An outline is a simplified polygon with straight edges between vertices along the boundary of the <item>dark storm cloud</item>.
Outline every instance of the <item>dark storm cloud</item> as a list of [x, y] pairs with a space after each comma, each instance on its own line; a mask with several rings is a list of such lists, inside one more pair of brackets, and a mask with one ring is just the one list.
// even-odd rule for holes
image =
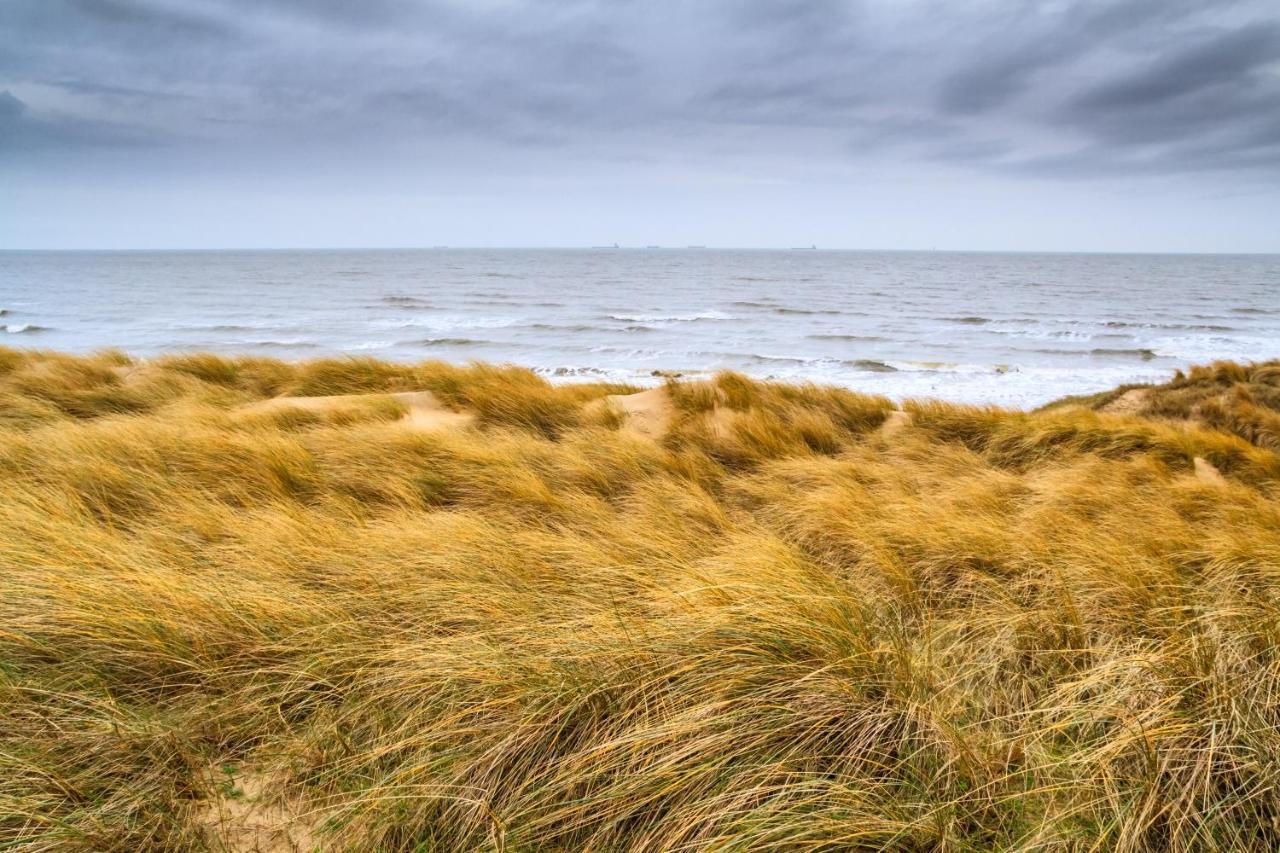
[[569, 162], [583, 150], [610, 150], [616, 155], [749, 156], [756, 162], [800, 156], [816, 144], [833, 158], [884, 157], [1016, 174], [1068, 177], [1246, 171], [1280, 174], [1277, 120], [1280, 110], [1280, 28], [1272, 0], [1204, 4], [1187, 0], [1067, 1], [999, 0], [970, 4], [873, 0], [664, 0], [273, 0], [8, 0], [0, 10], [0, 157], [10, 161], [24, 151], [146, 144], [246, 147], [263, 151], [338, 147], [345, 155], [377, 160], [384, 145], [425, 150], [448, 139], [521, 149], [564, 149]]
[[1280, 58], [1280, 24], [1265, 22], [1214, 34], [1169, 56], [1161, 58], [1134, 74], [1104, 83], [1076, 100], [1074, 105], [1087, 109], [1115, 111], [1156, 107], [1175, 99], [1190, 96], [1210, 87], [1235, 86], [1250, 79], [1259, 68]]
[[1053, 121], [1091, 140], [1091, 147], [1042, 159], [1040, 164], [1064, 175], [1087, 176], [1099, 171], [1114, 173], [1121, 169], [1152, 172], [1280, 169], [1280, 144], [1276, 118], [1280, 113], [1280, 24], [1268, 20], [1227, 27], [1197, 28], [1170, 45], [1146, 53], [1124, 70], [1076, 93], [1059, 107]]
[[1193, 15], [1197, 5], [1187, 0], [1121, 0], [1105, 3], [1077, 3], [1054, 7], [1034, 2], [1010, 2], [997, 7], [983, 19], [971, 22], [982, 35], [968, 50], [969, 55], [941, 82], [939, 104], [947, 112], [963, 114], [977, 113], [1003, 105], [1035, 85], [1043, 72], [1071, 64], [1102, 48], [1139, 43], [1153, 39], [1158, 45], [1178, 22]]

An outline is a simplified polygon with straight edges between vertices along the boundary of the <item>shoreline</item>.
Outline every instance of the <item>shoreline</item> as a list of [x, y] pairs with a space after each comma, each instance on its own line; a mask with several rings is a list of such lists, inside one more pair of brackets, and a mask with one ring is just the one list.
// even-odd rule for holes
[[[251, 394], [232, 409], [258, 415], [283, 412], [328, 415], [354, 407], [382, 408], [420, 426], [461, 428], [476, 424], [478, 412], [466, 406], [466, 395], [457, 391], [464, 377], [484, 377], [512, 389], [523, 383], [550, 397], [560, 396], [561, 415], [574, 408], [587, 423], [602, 419], [625, 427], [628, 413], [644, 424], [638, 432], [660, 438], [675, 415], [674, 401], [690, 396], [715, 397], [714, 415], [727, 403], [724, 385], [754, 386], [784, 395], [843, 396], [894, 416], [922, 406], [947, 406], [1025, 414], [1083, 411], [1131, 417], [1205, 423], [1205, 402], [1169, 406], [1158, 399], [1173, 389], [1205, 381], [1205, 376], [1273, 375], [1280, 361], [1222, 362], [1171, 370], [1164, 381], [1125, 382], [1092, 391], [1056, 396], [1041, 404], [1024, 408], [933, 397], [875, 393], [822, 382], [761, 379], [730, 370], [691, 372], [654, 370], [631, 381], [613, 381], [593, 376], [548, 375], [540, 370], [509, 363], [422, 361], [396, 361], [350, 355], [294, 360], [252, 355], [226, 355], [204, 352], [135, 358], [112, 348], [86, 355], [0, 347], [0, 370], [24, 363], [93, 366], [99, 384], [124, 394], [152, 392], [165, 375], [189, 377], [227, 387], [246, 384], [242, 373], [250, 376]], [[308, 378], [313, 373], [341, 376], [338, 387]], [[1224, 394], [1205, 398], [1213, 407], [1232, 406]]]
[[[1034, 411], [1067, 396], [1090, 396], [1120, 385], [1161, 384], [1194, 367], [1194, 362], [1138, 371], [1121, 365], [1109, 365], [1106, 375], [1095, 375], [1064, 367], [950, 364], [945, 362], [858, 359], [854, 362], [861, 371], [842, 382], [823, 372], [806, 373], [803, 368], [783, 374], [749, 367], [712, 367], [699, 369], [563, 367], [549, 367], [516, 361], [395, 357], [386, 358], [359, 351], [298, 354], [234, 349], [178, 349], [135, 356], [114, 348], [57, 351], [28, 346], [12, 347], [19, 352], [53, 352], [73, 357], [90, 358], [100, 353], [113, 353], [136, 364], [163, 362], [167, 359], [210, 356], [226, 360], [265, 359], [296, 365], [318, 360], [367, 359], [408, 368], [415, 365], [442, 363], [458, 369], [474, 364], [526, 370], [553, 384], [622, 384], [645, 388], [658, 387], [668, 380], [709, 381], [722, 372], [739, 373], [755, 381], [842, 388], [853, 392], [884, 396], [895, 401], [930, 399], [968, 405], [993, 405], [1013, 410]], [[1001, 388], [1002, 380], [1021, 383], [1016, 389]], [[804, 359], [776, 359], [803, 364]], [[1036, 381], [1027, 383], [1026, 376], [1036, 376]]]
[[[346, 354], [407, 362], [438, 358], [457, 364], [473, 361], [524, 364], [558, 382], [576, 378], [649, 384], [652, 370], [695, 373], [733, 370], [760, 379], [836, 385], [868, 393], [1033, 408], [1062, 395], [1092, 393], [1130, 381], [1164, 382], [1173, 370], [1221, 359], [1280, 358], [1280, 316], [1262, 282], [1276, 279], [1280, 268], [1268, 258], [852, 254], [813, 253], [475, 252], [457, 256], [429, 251], [407, 254], [388, 252], [156, 255], [97, 258], [72, 257], [0, 258], [0, 277], [14, 282], [0, 326], [43, 330], [0, 334], [0, 344], [80, 351], [95, 346], [116, 346], [140, 356], [201, 352], [246, 353], [297, 360]], [[1212, 299], [1203, 292], [1204, 281], [1216, 282]]]

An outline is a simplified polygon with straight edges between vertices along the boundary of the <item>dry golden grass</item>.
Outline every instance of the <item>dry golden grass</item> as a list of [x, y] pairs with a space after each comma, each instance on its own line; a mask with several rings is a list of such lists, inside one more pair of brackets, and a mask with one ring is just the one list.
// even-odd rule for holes
[[[1026, 413], [916, 401], [884, 431], [889, 402], [833, 389], [762, 384], [727, 373], [706, 384], [668, 384], [673, 421], [657, 440], [634, 433], [604, 397], [632, 390], [609, 385], [554, 387], [519, 369], [333, 360], [299, 364], [193, 355], [136, 365], [119, 352], [84, 358], [0, 351], [0, 849], [47, 850], [991, 850], [1273, 850], [1280, 842], [1280, 461], [1272, 442], [1199, 410], [1196, 421], [1100, 414], [1078, 406]], [[395, 398], [375, 396], [347, 408], [254, 407], [270, 396], [380, 395], [419, 390], [477, 418], [470, 427], [406, 430]], [[1280, 368], [1213, 367], [1213, 400], [1243, 384], [1259, 409], [1280, 390]], [[1226, 484], [1196, 479], [1194, 458], [1213, 461]]]
[[1162, 386], [1130, 385], [1087, 397], [1068, 398], [1049, 405], [1046, 409], [1060, 408], [1066, 405], [1083, 405], [1098, 411], [1114, 410], [1118, 406], [1130, 413], [1150, 418], [1195, 422], [1235, 434], [1256, 445], [1274, 450], [1280, 449], [1280, 363], [1274, 362], [1244, 365], [1228, 362], [1217, 362], [1207, 366], [1193, 368], [1186, 374], [1179, 371], [1174, 379]]

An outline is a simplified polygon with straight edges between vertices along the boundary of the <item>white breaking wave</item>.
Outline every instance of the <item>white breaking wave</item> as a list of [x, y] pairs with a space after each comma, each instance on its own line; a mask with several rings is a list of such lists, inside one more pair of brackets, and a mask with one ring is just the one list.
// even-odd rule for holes
[[733, 315], [723, 311], [715, 310], [708, 310], [697, 313], [672, 315], [652, 314], [624, 314], [612, 313], [608, 315], [609, 319], [623, 322], [652, 323], [660, 324], [669, 323], [688, 323], [703, 320], [730, 320], [734, 319]]
[[1280, 298], [1257, 283], [1280, 281], [1280, 257], [1212, 258], [1034, 255], [722, 251], [582, 254], [570, 251], [442, 251], [391, 251], [239, 253], [116, 253], [86, 275], [87, 255], [0, 256], [6, 303], [5, 345], [82, 352], [116, 346], [138, 356], [201, 349], [292, 358], [349, 354], [400, 360], [488, 361], [526, 365], [555, 382], [609, 380], [653, 385], [665, 371], [694, 377], [729, 369], [762, 379], [827, 383], [898, 398], [913, 396], [1023, 406], [1120, 384], [1165, 379], [1176, 369], [1217, 359], [1248, 361], [1280, 357]]

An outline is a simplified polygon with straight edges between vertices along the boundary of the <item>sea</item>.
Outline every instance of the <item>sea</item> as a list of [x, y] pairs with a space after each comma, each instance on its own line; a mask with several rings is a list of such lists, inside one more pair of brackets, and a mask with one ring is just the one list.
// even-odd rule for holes
[[116, 347], [141, 358], [196, 350], [295, 359], [332, 356], [518, 364], [557, 382], [612, 380], [647, 386], [672, 373], [695, 376], [731, 369], [756, 378], [837, 385], [896, 398], [924, 397], [1025, 408], [1126, 383], [1164, 381], [1178, 369], [1219, 359], [1257, 361], [1280, 357], [1280, 255], [1154, 255], [679, 249], [492, 250], [445, 248], [413, 250], [133, 252], [0, 252], [0, 345], [81, 353]]

